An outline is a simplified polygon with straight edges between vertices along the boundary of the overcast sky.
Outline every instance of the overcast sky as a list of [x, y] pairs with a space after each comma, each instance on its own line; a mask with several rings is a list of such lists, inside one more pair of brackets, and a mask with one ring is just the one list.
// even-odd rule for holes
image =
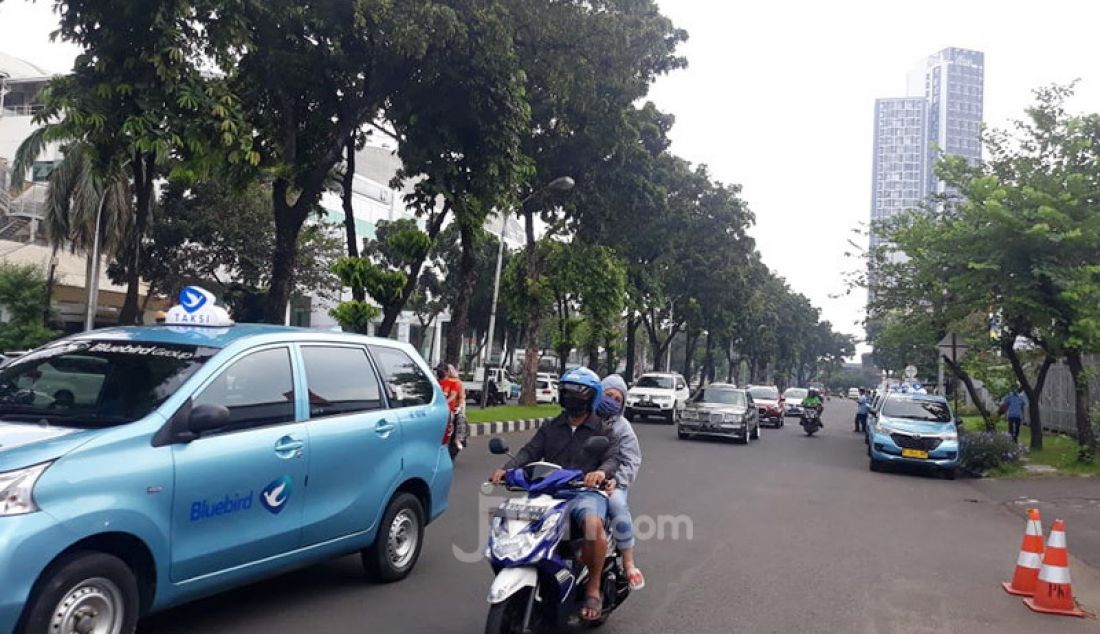
[[[744, 186], [743, 195], [757, 216], [754, 234], [766, 263], [789, 281], [792, 288], [810, 297], [837, 329], [860, 336], [864, 293], [833, 299], [844, 292], [843, 273], [857, 264], [844, 258], [850, 231], [869, 219], [873, 108], [874, 98], [905, 95], [907, 73], [927, 55], [951, 45], [985, 52], [985, 122], [996, 127], [1021, 114], [1036, 86], [1081, 78], [1074, 110], [1100, 112], [1100, 2], [1089, 0], [1047, 0], [1042, 3], [1017, 0], [925, 0], [921, 2], [786, 0], [731, 2], [723, 0], [659, 0], [662, 10], [691, 35], [683, 50], [690, 67], [659, 80], [651, 95], [660, 108], [676, 115], [673, 151], [692, 162], [708, 164], [716, 179]], [[0, 4], [0, 50], [52, 70], [69, 70], [76, 48], [48, 41], [48, 34], [56, 25], [49, 1], [3, 0]]]

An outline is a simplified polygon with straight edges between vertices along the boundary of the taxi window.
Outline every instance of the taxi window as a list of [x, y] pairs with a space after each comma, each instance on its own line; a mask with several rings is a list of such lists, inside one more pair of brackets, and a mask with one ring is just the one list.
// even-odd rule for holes
[[415, 361], [402, 350], [379, 346], [369, 346], [383, 380], [389, 401], [393, 407], [409, 407], [430, 403], [434, 395], [434, 386]]
[[376, 375], [365, 350], [361, 348], [326, 346], [304, 346], [302, 352], [306, 373], [311, 419], [380, 409], [384, 406]]
[[226, 369], [193, 400], [194, 405], [220, 405], [228, 408], [231, 415], [230, 424], [225, 431], [235, 431], [290, 422], [295, 420], [294, 402], [295, 396], [291, 370], [289, 349], [281, 347], [251, 353], [234, 362]]

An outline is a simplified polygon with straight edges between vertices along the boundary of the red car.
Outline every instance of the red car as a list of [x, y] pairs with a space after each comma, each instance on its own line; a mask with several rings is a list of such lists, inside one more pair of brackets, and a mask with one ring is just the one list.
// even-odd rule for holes
[[768, 424], [775, 428], [781, 428], [784, 424], [784, 399], [776, 386], [750, 386], [748, 390], [758, 411], [760, 424]]

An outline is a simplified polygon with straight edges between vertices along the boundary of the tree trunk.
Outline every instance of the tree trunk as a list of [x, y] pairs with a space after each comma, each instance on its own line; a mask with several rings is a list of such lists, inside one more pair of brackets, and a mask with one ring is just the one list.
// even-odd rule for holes
[[463, 219], [459, 217], [460, 229], [461, 255], [458, 276], [458, 290], [455, 301], [451, 308], [451, 321], [448, 333], [445, 357], [445, 362], [457, 364], [460, 362], [462, 342], [468, 326], [470, 302], [476, 280], [476, 234], [473, 228], [467, 226]]
[[1095, 458], [1097, 444], [1095, 434], [1092, 428], [1090, 413], [1088, 375], [1085, 369], [1080, 351], [1072, 351], [1066, 354], [1066, 358], [1074, 383], [1075, 418], [1078, 447], [1078, 462], [1082, 463], [1091, 464]]
[[626, 325], [625, 362], [624, 377], [628, 382], [632, 382], [635, 375], [636, 353], [636, 332], [639, 325], [635, 314], [632, 310], [628, 316]]
[[530, 406], [536, 404], [536, 385], [540, 356], [541, 306], [534, 291], [540, 282], [541, 274], [536, 247], [534, 227], [534, 210], [524, 209], [526, 241], [525, 248], [527, 275], [527, 298], [528, 302], [526, 326], [526, 351], [524, 363], [520, 404]]
[[597, 340], [590, 336], [586, 348], [586, 354], [588, 358], [588, 368], [600, 375], [599, 362], [599, 345]]
[[273, 207], [275, 218], [276, 236], [270, 285], [264, 307], [264, 322], [271, 324], [284, 324], [286, 320], [286, 312], [291, 293], [298, 252], [298, 240], [302, 226], [305, 222], [309, 205], [300, 197], [295, 205], [291, 206], [287, 201], [288, 181], [279, 178], [273, 185]]
[[605, 339], [605, 358], [607, 374], [611, 374], [616, 372], [618, 363], [618, 358], [614, 351], [615, 335], [610, 333]]
[[134, 222], [129, 250], [130, 260], [127, 265], [126, 275], [127, 279], [127, 289], [125, 299], [119, 315], [118, 325], [133, 325], [141, 322], [141, 316], [139, 305], [142, 254], [144, 238], [147, 232], [150, 220], [155, 172], [155, 156], [138, 153], [131, 159], [131, 166], [135, 187], [136, 202]]
[[958, 365], [946, 357], [943, 357], [945, 364], [957, 378], [963, 382], [971, 399], [975, 405], [983, 419], [984, 423], [987, 427], [992, 425], [992, 418], [980, 396], [977, 391], [969, 374]]
[[[348, 258], [358, 258], [360, 254], [353, 205], [353, 188], [355, 171], [356, 149], [356, 135], [352, 134], [348, 138], [346, 144], [345, 170], [342, 180], [342, 201]], [[361, 302], [366, 300], [366, 290], [359, 286], [352, 286], [352, 292], [353, 300]]]
[[697, 333], [693, 335], [689, 333], [685, 337], [685, 357], [683, 367], [683, 375], [690, 389], [693, 376], [693, 370], [694, 352], [698, 342], [699, 334]]
[[1046, 356], [1037, 374], [1035, 381], [1031, 382], [1014, 346], [1016, 340], [1016, 336], [1002, 337], [1000, 342], [1003, 355], [1009, 360], [1018, 382], [1023, 389], [1028, 400], [1029, 422], [1031, 432], [1030, 449], [1040, 451], [1043, 447], [1043, 430], [1041, 419], [1040, 401], [1048, 371], [1054, 361], [1054, 357]]
[[702, 383], [705, 384], [714, 381], [715, 369], [713, 350], [714, 345], [712, 333], [708, 330], [705, 341], [705, 352], [702, 379]]
[[51, 306], [53, 290], [56, 282], [57, 254], [60, 247], [55, 244], [52, 250], [48, 273], [44, 291], [42, 321], [43, 327], [50, 328], [52, 324], [52, 310]]

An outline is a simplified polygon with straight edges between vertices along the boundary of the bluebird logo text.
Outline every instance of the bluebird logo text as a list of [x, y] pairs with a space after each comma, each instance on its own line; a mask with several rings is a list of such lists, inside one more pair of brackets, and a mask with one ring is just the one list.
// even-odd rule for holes
[[252, 505], [254, 494], [251, 490], [246, 496], [237, 495], [231, 496], [227, 494], [223, 499], [212, 501], [208, 500], [196, 501], [191, 505], [190, 520], [194, 522], [202, 520], [249, 510]]
[[285, 507], [292, 491], [292, 482], [289, 476], [284, 475], [268, 484], [261, 492], [260, 502], [267, 510], [273, 514], [279, 514]]

